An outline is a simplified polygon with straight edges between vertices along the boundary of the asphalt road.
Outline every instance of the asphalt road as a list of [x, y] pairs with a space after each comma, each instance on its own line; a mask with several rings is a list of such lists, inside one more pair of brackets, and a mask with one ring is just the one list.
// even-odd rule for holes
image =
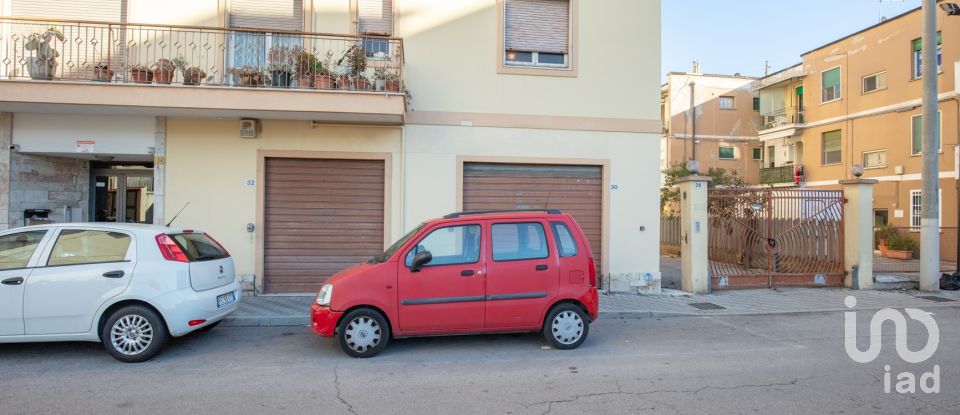
[[[870, 364], [854, 363], [843, 350], [843, 313], [738, 317], [702, 317], [637, 320], [600, 320], [591, 327], [590, 337], [581, 349], [570, 351], [549, 350], [536, 335], [505, 335], [397, 340], [377, 358], [361, 360], [346, 357], [332, 340], [315, 337], [307, 328], [220, 328], [173, 341], [165, 352], [151, 362], [135, 365], [117, 363], [96, 344], [75, 343], [0, 345], [0, 413], [145, 414], [276, 414], [283, 413], [338, 414], [453, 414], [496, 413], [515, 414], [574, 413], [635, 414], [639, 413], [770, 414], [813, 413], [939, 413], [960, 413], [960, 308], [935, 310], [940, 329], [940, 349], [926, 363], [908, 364], [896, 355], [892, 325], [886, 326], [879, 358]], [[940, 365], [940, 394], [885, 394], [883, 383], [885, 363], [895, 372], [927, 372]], [[909, 344], [914, 351], [923, 347], [926, 337], [921, 325], [911, 321]], [[860, 312], [860, 348], [867, 348], [869, 312]]]

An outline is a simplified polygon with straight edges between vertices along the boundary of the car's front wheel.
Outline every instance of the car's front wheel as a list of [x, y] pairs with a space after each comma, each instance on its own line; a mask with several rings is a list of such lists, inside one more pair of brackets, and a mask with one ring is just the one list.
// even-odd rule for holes
[[112, 313], [105, 323], [101, 337], [103, 343], [109, 353], [116, 359], [126, 363], [136, 363], [146, 361], [156, 356], [163, 348], [169, 337], [167, 330], [160, 316], [149, 308], [137, 305], [129, 305], [121, 308]]
[[375, 310], [367, 308], [361, 308], [352, 311], [343, 317], [337, 331], [338, 341], [343, 351], [352, 357], [363, 358], [373, 357], [378, 354], [386, 347], [390, 337], [390, 328], [384, 316]]
[[554, 348], [559, 349], [574, 349], [580, 346], [585, 340], [589, 331], [589, 322], [588, 318], [582, 309], [574, 304], [564, 303], [553, 307], [548, 313], [544, 323], [543, 334], [548, 343]]

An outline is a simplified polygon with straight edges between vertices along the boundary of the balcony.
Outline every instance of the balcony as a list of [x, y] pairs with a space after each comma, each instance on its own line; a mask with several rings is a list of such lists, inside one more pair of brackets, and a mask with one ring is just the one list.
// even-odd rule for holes
[[790, 107], [762, 114], [761, 117], [761, 130], [767, 130], [792, 125], [804, 124], [804, 110], [796, 107]]
[[402, 39], [281, 31], [265, 31], [208, 27], [126, 24], [17, 18], [0, 18], [0, 111], [75, 110], [98, 110], [102, 113], [148, 113], [152, 115], [230, 117], [237, 116], [282, 119], [301, 119], [337, 123], [400, 124], [405, 110]]
[[760, 184], [770, 185], [794, 183], [794, 169], [799, 166], [790, 165], [780, 166], [781, 167], [764, 168], [760, 169]]

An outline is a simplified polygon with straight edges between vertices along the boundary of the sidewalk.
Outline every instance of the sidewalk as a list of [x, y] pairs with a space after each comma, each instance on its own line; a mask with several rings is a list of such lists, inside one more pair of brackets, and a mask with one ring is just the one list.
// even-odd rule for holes
[[[775, 290], [765, 289], [731, 291], [695, 296], [672, 290], [664, 290], [665, 294], [659, 297], [628, 294], [600, 294], [600, 317], [629, 319], [704, 316], [761, 315], [829, 312], [846, 311], [843, 300], [848, 296], [854, 296], [857, 300], [856, 310], [877, 310], [885, 308], [918, 308], [927, 310], [945, 307], [960, 307], [960, 291], [943, 291], [933, 294], [914, 291], [858, 291], [825, 288], [819, 289], [792, 288]], [[315, 296], [247, 296], [241, 299], [240, 309], [222, 322], [224, 326], [245, 327], [268, 326], [296, 326], [309, 324], [309, 308]]]

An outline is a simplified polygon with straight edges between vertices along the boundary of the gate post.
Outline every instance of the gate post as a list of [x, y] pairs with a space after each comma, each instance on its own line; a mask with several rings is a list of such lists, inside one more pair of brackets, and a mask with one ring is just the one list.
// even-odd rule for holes
[[682, 290], [698, 294], [706, 294], [710, 292], [710, 283], [708, 249], [708, 184], [711, 178], [700, 176], [688, 176], [680, 180], [681, 242]]
[[[862, 290], [874, 289], [873, 262], [874, 239], [873, 186], [879, 181], [870, 179], [856, 179], [839, 181], [843, 188], [845, 202], [843, 206], [844, 248], [845, 270], [850, 277], [843, 280], [846, 287]], [[855, 283], [852, 278], [858, 278]], [[856, 266], [857, 272], [852, 271]]]

